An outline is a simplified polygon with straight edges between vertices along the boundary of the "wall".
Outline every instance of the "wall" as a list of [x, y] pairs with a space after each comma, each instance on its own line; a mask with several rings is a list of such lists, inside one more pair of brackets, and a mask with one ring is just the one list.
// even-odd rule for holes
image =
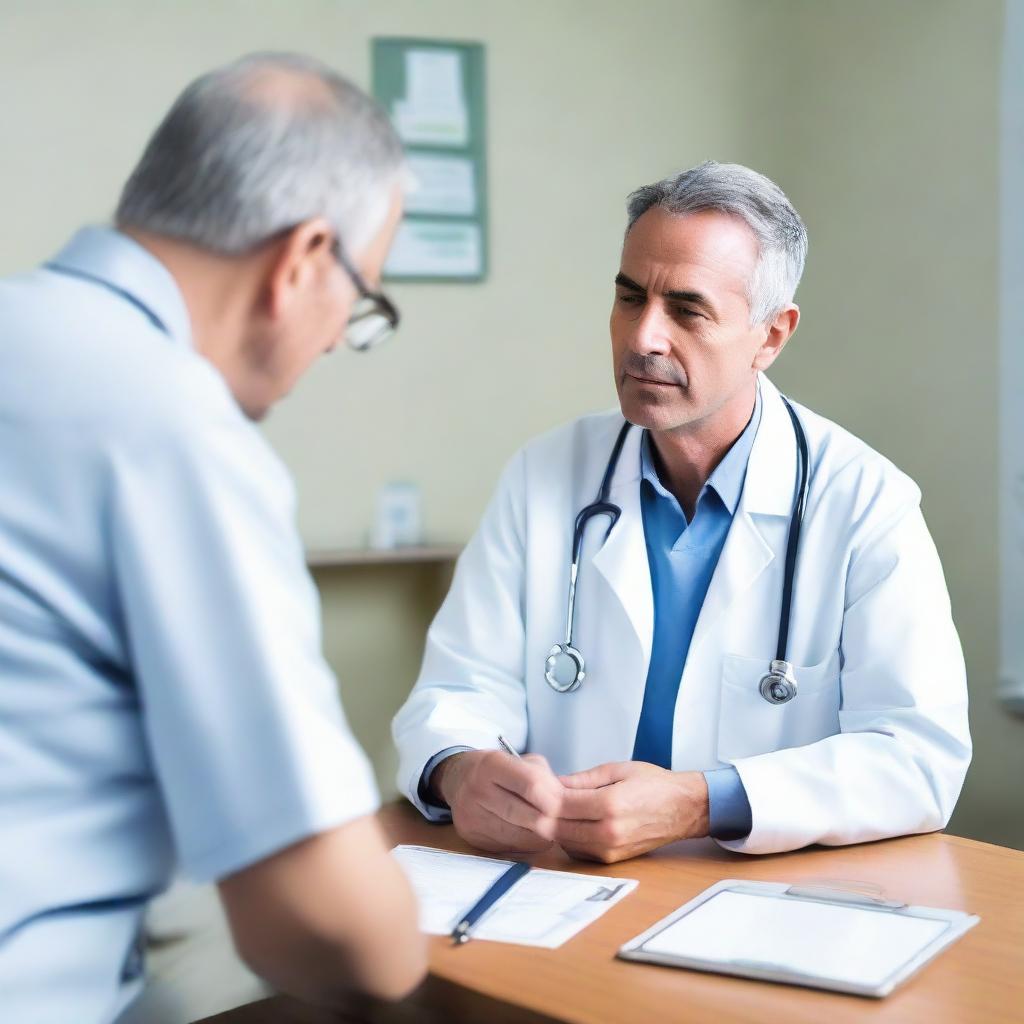
[[1000, 234], [1001, 348], [999, 370], [1000, 400], [1000, 538], [1001, 606], [1000, 697], [1010, 707], [1024, 715], [1024, 631], [1019, 627], [1024, 621], [1024, 442], [1024, 402], [1020, 401], [1024, 390], [1024, 189], [1020, 188], [1024, 178], [1024, 0], [1007, 0], [1003, 71]]
[[[996, 705], [996, 199], [997, 105], [1002, 3], [943, 0], [803, 0], [612, 3], [607, 0], [482, 4], [471, 0], [170, 3], [6, 1], [0, 15], [0, 71], [8, 98], [0, 109], [5, 204], [0, 273], [26, 266], [52, 252], [80, 221], [105, 218], [148, 133], [186, 79], [211, 65], [256, 48], [306, 49], [367, 83], [369, 38], [377, 33], [461, 38], [487, 43], [493, 274], [483, 286], [394, 287], [405, 321], [392, 346], [365, 357], [340, 352], [318, 367], [267, 425], [267, 433], [298, 474], [303, 534], [312, 545], [362, 543], [378, 484], [397, 477], [421, 480], [428, 532], [436, 540], [464, 540], [475, 524], [503, 461], [524, 439], [579, 412], [612, 404], [606, 322], [628, 190], [709, 156], [751, 163], [780, 180], [808, 222], [812, 253], [801, 294], [804, 324], [774, 376], [784, 388], [867, 439], [917, 479], [944, 563], [970, 670], [976, 757], [953, 829], [1024, 848], [1021, 792], [1007, 781], [1024, 777], [1024, 726]], [[327, 652], [340, 675], [351, 717], [388, 784], [392, 766], [386, 721], [415, 676], [423, 630], [443, 582], [427, 569], [322, 571]]]
[[864, 438], [912, 476], [922, 488], [924, 512], [941, 555], [968, 666], [975, 755], [951, 831], [1024, 848], [1024, 720], [1010, 716], [997, 700], [999, 595], [998, 589], [997, 468], [999, 332], [997, 247], [998, 243], [999, 94], [1004, 5], [993, 0], [965, 4], [950, 0], [866, 0], [857, 4], [796, 2], [788, 6], [789, 46], [796, 55], [773, 102], [778, 112], [774, 137], [761, 140], [765, 161], [775, 167], [807, 223], [812, 246], [800, 297], [805, 320], [774, 376], [778, 383]]

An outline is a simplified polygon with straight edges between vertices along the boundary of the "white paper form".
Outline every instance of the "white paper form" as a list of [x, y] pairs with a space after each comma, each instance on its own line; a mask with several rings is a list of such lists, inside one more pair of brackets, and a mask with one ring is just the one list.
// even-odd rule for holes
[[407, 157], [409, 169], [414, 180], [414, 188], [405, 196], [405, 213], [417, 213], [455, 215], [473, 215], [476, 211], [476, 197], [473, 160], [462, 157], [435, 156], [410, 153]]
[[[638, 883], [634, 880], [539, 869], [533, 869], [511, 889], [471, 932], [473, 938], [555, 949], [572, 937], [635, 889]], [[410, 880], [419, 901], [421, 929], [430, 934], [448, 935], [466, 912], [513, 862], [448, 852], [426, 847], [398, 846], [392, 852]]]
[[409, 49], [405, 55], [405, 74], [406, 94], [404, 98], [395, 102], [392, 111], [395, 127], [404, 142], [416, 144], [462, 147], [468, 144], [468, 112], [463, 92], [461, 55], [458, 50], [431, 49]]

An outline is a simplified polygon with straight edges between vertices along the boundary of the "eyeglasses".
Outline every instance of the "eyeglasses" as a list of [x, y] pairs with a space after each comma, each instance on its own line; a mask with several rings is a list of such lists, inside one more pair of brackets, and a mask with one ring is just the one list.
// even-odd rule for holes
[[356, 351], [367, 351], [390, 337], [399, 325], [400, 315], [396, 307], [383, 293], [371, 290], [343, 250], [339, 239], [335, 238], [331, 247], [331, 253], [347, 274], [355, 287], [359, 297], [350, 316], [345, 335], [346, 343]]

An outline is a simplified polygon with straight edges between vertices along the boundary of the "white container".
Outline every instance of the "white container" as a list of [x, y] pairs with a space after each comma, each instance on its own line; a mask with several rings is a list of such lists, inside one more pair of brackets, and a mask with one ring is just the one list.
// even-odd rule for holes
[[384, 485], [377, 493], [375, 519], [370, 541], [371, 547], [377, 549], [391, 549], [422, 544], [421, 492], [418, 484], [411, 482], [395, 481]]

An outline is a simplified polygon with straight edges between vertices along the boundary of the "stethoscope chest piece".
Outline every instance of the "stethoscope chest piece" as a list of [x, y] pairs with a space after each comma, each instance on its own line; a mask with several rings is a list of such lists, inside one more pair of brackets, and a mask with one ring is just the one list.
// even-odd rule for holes
[[787, 703], [797, 695], [797, 681], [794, 674], [793, 667], [789, 662], [781, 660], [772, 660], [770, 670], [760, 681], [759, 688], [760, 695], [770, 704], [779, 705]]
[[585, 677], [585, 664], [582, 654], [568, 643], [559, 643], [552, 647], [546, 660], [545, 677], [549, 685], [558, 693], [570, 693], [578, 689]]

